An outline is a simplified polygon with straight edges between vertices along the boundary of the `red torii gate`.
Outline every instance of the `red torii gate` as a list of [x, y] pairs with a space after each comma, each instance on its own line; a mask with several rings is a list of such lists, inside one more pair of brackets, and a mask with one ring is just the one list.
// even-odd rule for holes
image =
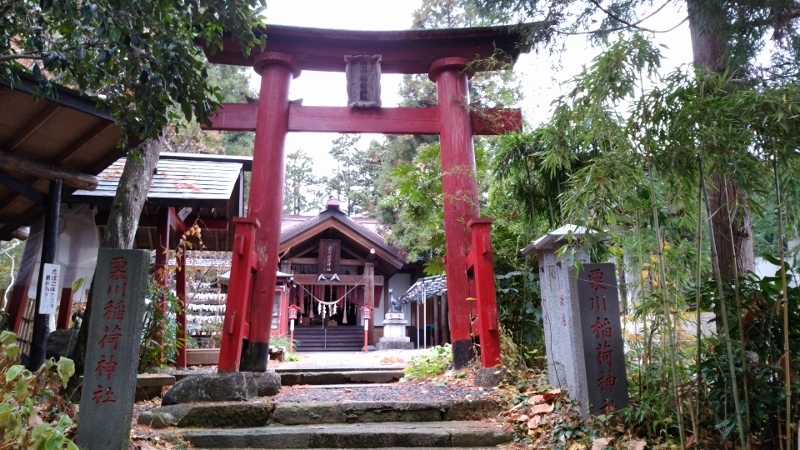
[[[517, 109], [498, 109], [470, 112], [467, 81], [473, 71], [494, 70], [502, 64], [513, 64], [522, 50], [522, 27], [508, 27], [391, 31], [344, 31], [271, 25], [255, 32], [268, 35], [266, 51], [244, 56], [237, 42], [228, 39], [219, 53], [206, 49], [210, 63], [252, 66], [262, 76], [258, 103], [248, 104], [224, 104], [208, 129], [256, 132], [248, 218], [237, 219], [230, 284], [219, 363], [219, 371], [266, 371], [280, 235], [285, 171], [284, 137], [291, 131], [440, 135], [445, 228], [449, 318], [455, 366], [461, 368], [472, 358], [470, 300], [477, 299], [477, 324], [474, 334], [480, 337], [482, 365], [489, 368], [500, 363], [500, 357], [489, 220], [480, 218], [473, 143], [473, 134], [489, 135], [521, 130], [521, 112]], [[290, 104], [288, 96], [290, 80], [305, 70], [345, 72], [345, 55], [381, 55], [381, 73], [426, 74], [437, 84], [438, 106], [430, 108], [381, 108], [319, 107]]]

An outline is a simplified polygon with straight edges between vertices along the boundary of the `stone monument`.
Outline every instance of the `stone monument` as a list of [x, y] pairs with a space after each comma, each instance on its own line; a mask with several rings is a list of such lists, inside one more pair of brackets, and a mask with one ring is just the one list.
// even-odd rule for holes
[[385, 315], [383, 323], [383, 334], [376, 346], [377, 350], [400, 349], [413, 349], [413, 345], [406, 333], [407, 322], [405, 319], [402, 303], [393, 296], [393, 290], [389, 289], [391, 309]]
[[[579, 401], [584, 420], [595, 414], [609, 414], [628, 405], [628, 393], [617, 284], [613, 263], [592, 264], [580, 244], [585, 232], [583, 227], [566, 225], [534, 241], [521, 252], [527, 255], [537, 252], [542, 298], [542, 308], [549, 382], [552, 386], [567, 388], [571, 397]], [[566, 252], [559, 256], [558, 251], [566, 246]]]
[[83, 448], [101, 450], [128, 450], [129, 443], [144, 313], [144, 301], [147, 290], [150, 255], [147, 251], [100, 248], [98, 256], [92, 299], [94, 305], [91, 311], [87, 350], [76, 441]]

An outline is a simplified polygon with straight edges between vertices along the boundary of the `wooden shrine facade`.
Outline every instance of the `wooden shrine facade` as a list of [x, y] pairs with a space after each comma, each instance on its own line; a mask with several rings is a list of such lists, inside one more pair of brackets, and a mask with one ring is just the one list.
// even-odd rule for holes
[[[280, 245], [281, 262], [280, 271], [291, 274], [296, 287], [290, 291], [289, 303], [300, 307], [299, 326], [364, 326], [359, 309], [366, 304], [375, 309], [388, 301], [388, 279], [401, 269], [404, 263], [396, 248], [385, 243], [384, 238], [344, 214], [339, 208], [339, 201], [332, 199], [317, 217], [284, 229], [281, 234]], [[369, 334], [370, 345], [375, 342], [374, 321], [369, 321]]]
[[[471, 110], [468, 95], [468, 79], [473, 72], [509, 67], [526, 48], [525, 37], [537, 25], [454, 29], [390, 31], [362, 31], [328, 30], [270, 25], [254, 32], [268, 35], [265, 48], [244, 56], [238, 43], [228, 38], [221, 49], [205, 49], [211, 63], [252, 66], [262, 79], [258, 103], [225, 105], [212, 120], [211, 130], [255, 131], [255, 145], [248, 217], [237, 221], [231, 284], [219, 366], [219, 371], [265, 371], [268, 355], [270, 327], [265, 319], [273, 309], [273, 297], [267, 294], [274, 288], [281, 243], [280, 230], [285, 171], [285, 137], [289, 131], [341, 132], [366, 132], [396, 134], [438, 134], [440, 138], [448, 287], [449, 324], [456, 368], [465, 366], [472, 358], [474, 336], [480, 340], [482, 364], [487, 368], [500, 363], [500, 355], [489, 220], [480, 217], [473, 142], [474, 134], [496, 134], [522, 130], [521, 112], [517, 109]], [[381, 89], [368, 83], [376, 73], [427, 74], [437, 85], [438, 106], [430, 108], [381, 108], [379, 99], [370, 99], [371, 107], [359, 107], [358, 103], [338, 108], [296, 105], [289, 102], [289, 84], [305, 70], [345, 72], [352, 57], [370, 59], [381, 64], [362, 75], [363, 91], [371, 96]], [[478, 317], [474, 326], [470, 316], [470, 299], [477, 299]]]

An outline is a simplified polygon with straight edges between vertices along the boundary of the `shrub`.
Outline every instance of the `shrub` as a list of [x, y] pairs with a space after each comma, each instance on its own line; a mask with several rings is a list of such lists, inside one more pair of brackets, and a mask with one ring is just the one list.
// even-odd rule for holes
[[70, 417], [75, 415], [74, 406], [59, 395], [59, 391], [65, 388], [74, 371], [74, 362], [67, 358], [61, 358], [57, 363], [50, 359], [34, 373], [29, 371], [19, 364], [20, 350], [16, 342], [16, 334], [3, 330], [0, 334], [0, 367], [4, 381], [2, 389], [2, 404], [0, 404], [0, 448], [49, 449], [79, 449], [67, 435], [72, 434], [73, 422]]
[[443, 373], [452, 366], [453, 362], [452, 348], [450, 344], [443, 344], [445, 345], [433, 347], [431, 353], [426, 355], [413, 357], [409, 362], [405, 375], [408, 378], [414, 379], [431, 378]]

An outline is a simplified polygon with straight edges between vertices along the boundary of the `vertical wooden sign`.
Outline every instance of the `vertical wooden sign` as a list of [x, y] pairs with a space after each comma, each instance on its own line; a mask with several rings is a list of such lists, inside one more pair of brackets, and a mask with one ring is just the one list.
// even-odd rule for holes
[[99, 251], [92, 298], [93, 305], [90, 316], [88, 342], [76, 440], [81, 447], [96, 450], [128, 450], [143, 322], [144, 304], [148, 280], [149, 252], [138, 250], [126, 250], [102, 248]]
[[321, 239], [320, 242], [319, 253], [318, 270], [320, 274], [336, 274], [339, 272], [340, 258], [340, 240]]

